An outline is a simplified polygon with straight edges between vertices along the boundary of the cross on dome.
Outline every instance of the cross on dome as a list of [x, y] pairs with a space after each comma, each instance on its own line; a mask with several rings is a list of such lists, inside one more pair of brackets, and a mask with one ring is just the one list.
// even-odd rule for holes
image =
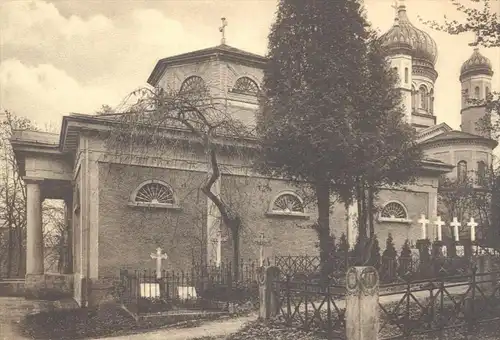
[[225, 17], [222, 17], [221, 19], [222, 25], [223, 26], [219, 27], [219, 32], [223, 33], [222, 34], [221, 43], [223, 45], [225, 45], [226, 41], [225, 36], [225, 27], [227, 26], [227, 22]]

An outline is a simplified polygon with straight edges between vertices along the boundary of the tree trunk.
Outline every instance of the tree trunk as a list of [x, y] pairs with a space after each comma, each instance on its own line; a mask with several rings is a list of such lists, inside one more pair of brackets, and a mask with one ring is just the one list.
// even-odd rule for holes
[[232, 240], [233, 246], [232, 261], [233, 269], [232, 267], [233, 282], [238, 282], [240, 273], [239, 271], [240, 263], [240, 237], [239, 233], [240, 227], [239, 225], [237, 226], [233, 226], [232, 233]]
[[318, 224], [316, 228], [319, 240], [320, 252], [320, 260], [322, 264], [327, 263], [329, 256], [331, 252], [330, 231], [329, 223], [330, 215], [330, 189], [327, 181], [319, 180], [316, 184], [316, 192], [318, 211]]

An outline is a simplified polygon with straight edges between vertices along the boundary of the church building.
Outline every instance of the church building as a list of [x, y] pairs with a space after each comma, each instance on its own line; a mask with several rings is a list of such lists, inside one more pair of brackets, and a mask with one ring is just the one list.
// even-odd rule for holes
[[[167, 152], [152, 150], [146, 154], [133, 154], [125, 160], [107, 149], [102, 133], [110, 130], [114, 120], [112, 115], [69, 114], [63, 117], [60, 134], [18, 130], [11, 140], [14, 151], [27, 188], [27, 267], [26, 286], [34, 290], [62, 281], [66, 282], [77, 302], [84, 305], [91, 302], [94, 288], [107, 278], [118, 276], [120, 269], [155, 269], [155, 262], [150, 256], [159, 246], [168, 255], [164, 269], [186, 269], [199, 260], [218, 262], [231, 259], [231, 237], [221, 225], [217, 210], [201, 191], [201, 185], [208, 175], [209, 168], [203, 149], [174, 147]], [[438, 112], [434, 112], [435, 84], [439, 77], [435, 67], [438, 46], [429, 34], [413, 26], [407, 18], [405, 5], [400, 5], [393, 27], [380, 38], [389, 52], [390, 61], [399, 74], [399, 86], [405, 97], [406, 118], [417, 130], [427, 158], [417, 172], [419, 181], [402, 189], [386, 188], [379, 195], [380, 212], [375, 227], [382, 243], [391, 232], [398, 249], [406, 239], [414, 243], [420, 238], [421, 230], [418, 220], [423, 213], [432, 222], [437, 216], [438, 179], [443, 175], [465, 176], [470, 172], [478, 175], [492, 160], [492, 151], [498, 143], [477, 130], [476, 124], [485, 114], [485, 106], [474, 106], [466, 100], [469, 95], [482, 100], [490, 90], [493, 71], [490, 62], [476, 49], [463, 65], [457, 80], [461, 82], [464, 95], [461, 113], [461, 131], [452, 130], [446, 123], [436, 124]], [[259, 236], [263, 233], [267, 243], [264, 256], [287, 255], [313, 255], [318, 253], [316, 233], [308, 227], [316, 220], [315, 207], [307, 203], [295, 186], [280, 179], [266, 177], [252, 171], [251, 159], [220, 154], [221, 176], [214, 190], [237, 209], [243, 221], [240, 243], [242, 259], [259, 259]], [[213, 100], [225, 102], [232, 112], [248, 124], [254, 124], [258, 104], [257, 97], [262, 81], [267, 58], [229, 46], [223, 41], [221, 45], [161, 59], [156, 63], [147, 82], [153, 87], [181, 91], [202, 86], [208, 89]], [[41, 205], [44, 199], [64, 199], [71, 240], [72, 263], [66, 274], [46, 273], [43, 262], [42, 213]], [[347, 235], [349, 243], [355, 244], [355, 204], [346, 211], [342, 204], [332, 208], [331, 231], [338, 239], [342, 232]]]

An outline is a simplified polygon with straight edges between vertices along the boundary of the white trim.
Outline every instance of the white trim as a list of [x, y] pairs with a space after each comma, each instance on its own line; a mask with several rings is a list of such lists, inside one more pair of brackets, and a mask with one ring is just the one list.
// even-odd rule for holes
[[150, 203], [140, 202], [135, 202], [131, 201], [126, 204], [131, 207], [146, 208], [157, 208], [166, 209], [177, 210], [181, 210], [181, 208], [179, 205], [173, 204]]
[[378, 220], [380, 222], [401, 223], [403, 223], [408, 224], [413, 222], [412, 220], [408, 219], [395, 218], [379, 217]]

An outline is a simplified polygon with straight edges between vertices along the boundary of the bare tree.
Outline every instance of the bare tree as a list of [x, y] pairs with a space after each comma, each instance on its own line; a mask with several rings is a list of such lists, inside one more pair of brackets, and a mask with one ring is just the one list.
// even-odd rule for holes
[[175, 149], [194, 150], [206, 155], [208, 176], [200, 188], [203, 193], [219, 210], [223, 225], [230, 231], [232, 246], [233, 275], [237, 278], [240, 256], [240, 235], [243, 224], [240, 214], [230, 203], [227, 199], [214, 191], [214, 186], [221, 176], [221, 164], [218, 157], [237, 157], [244, 158], [252, 153], [255, 149], [255, 141], [250, 128], [237, 118], [238, 113], [229, 109], [225, 100], [219, 100], [211, 96], [209, 88], [200, 83], [188, 90], [181, 91], [175, 90], [168, 90], [146, 87], [134, 91], [129, 98], [136, 98], [131, 106], [125, 109], [125, 113], [114, 116], [115, 124], [106, 138], [108, 149], [121, 157], [132, 156], [136, 151], [145, 154], [152, 150], [161, 153], [168, 153]]

